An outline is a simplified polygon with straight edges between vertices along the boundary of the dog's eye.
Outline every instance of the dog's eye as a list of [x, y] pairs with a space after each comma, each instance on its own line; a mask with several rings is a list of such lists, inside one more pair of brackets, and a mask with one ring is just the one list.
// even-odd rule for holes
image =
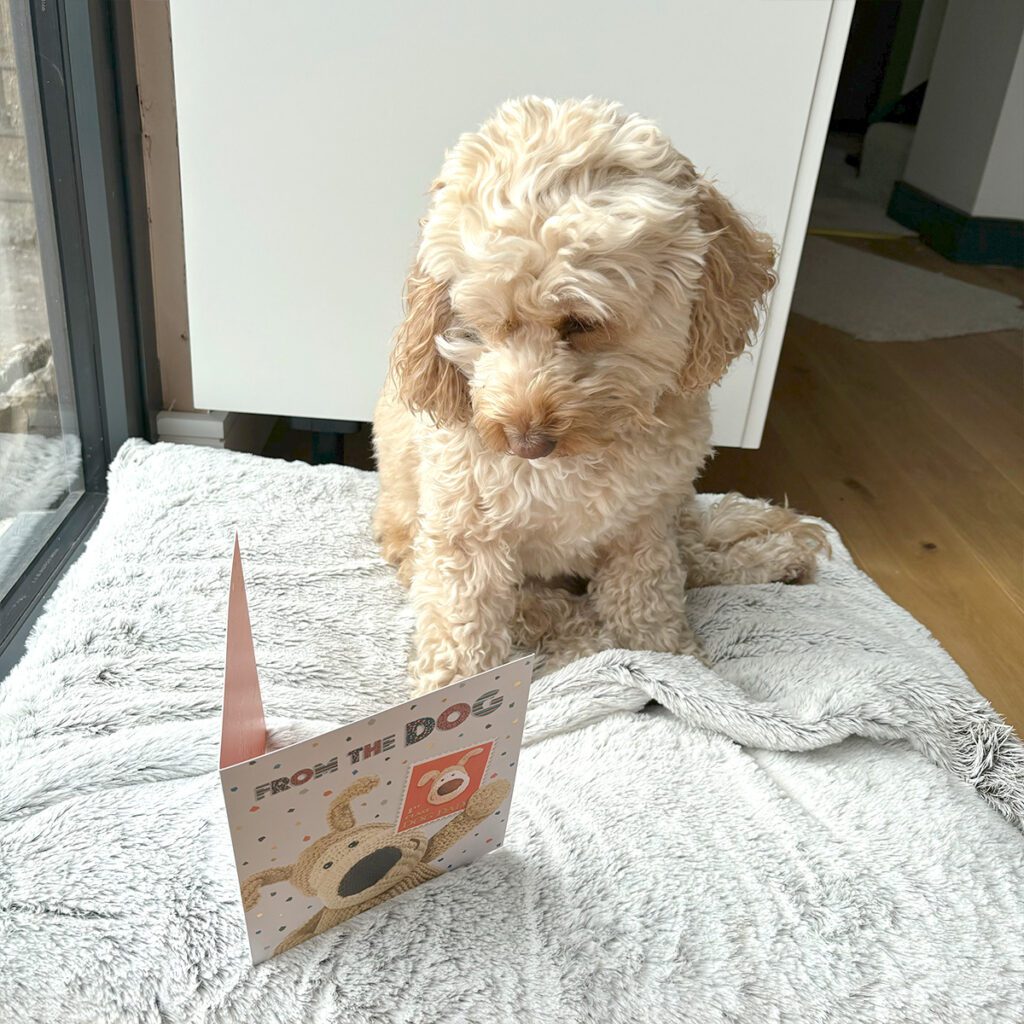
[[468, 326], [456, 324], [447, 328], [444, 332], [444, 337], [451, 342], [462, 343], [473, 345], [478, 345], [482, 344], [482, 338], [476, 330]]
[[323, 869], [326, 870], [330, 869], [333, 865], [333, 861], [324, 862]]
[[572, 315], [564, 318], [559, 325], [559, 333], [563, 340], [568, 340], [577, 335], [590, 335], [596, 333], [601, 327], [601, 323], [578, 316]]
[[348, 844], [348, 848], [350, 849], [355, 848], [358, 844], [358, 840], [354, 840]]

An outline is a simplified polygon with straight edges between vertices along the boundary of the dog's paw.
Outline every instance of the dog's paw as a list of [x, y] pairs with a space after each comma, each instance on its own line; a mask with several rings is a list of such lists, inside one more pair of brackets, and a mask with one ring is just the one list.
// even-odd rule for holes
[[831, 546], [824, 528], [816, 522], [802, 518], [791, 524], [785, 532], [777, 535], [777, 551], [773, 553], [776, 569], [775, 581], [793, 584], [812, 583], [816, 579], [819, 557], [831, 558]]
[[262, 885], [257, 875], [242, 881], [241, 890], [244, 910], [248, 911], [254, 908], [260, 899]]
[[414, 697], [432, 692], [460, 679], [464, 679], [500, 666], [508, 659], [512, 651], [510, 635], [506, 634], [495, 642], [487, 644], [468, 644], [463, 647], [451, 642], [421, 642], [417, 648], [417, 652], [410, 662], [408, 672], [410, 691]]
[[458, 650], [451, 644], [419, 640], [408, 666], [408, 677], [410, 696], [421, 696], [446, 686], [460, 676], [459, 670], [464, 659], [460, 659]]
[[510, 783], [504, 779], [498, 779], [479, 790], [470, 798], [466, 805], [465, 812], [468, 817], [477, 821], [482, 820], [497, 810], [507, 797], [511, 789]]
[[674, 645], [671, 653], [692, 656], [706, 666], [711, 667], [711, 661], [703, 646], [687, 624], [680, 632], [678, 639]]
[[411, 665], [408, 680], [409, 692], [412, 697], [422, 696], [443, 687], [456, 680], [456, 674], [452, 672], [437, 670], [426, 672], [419, 671]]
[[621, 631], [617, 642], [613, 645], [627, 649], [660, 652], [676, 655], [690, 655], [708, 665], [708, 661], [700, 642], [684, 618], [684, 620], [661, 624], [656, 627], [650, 625], [638, 626]]

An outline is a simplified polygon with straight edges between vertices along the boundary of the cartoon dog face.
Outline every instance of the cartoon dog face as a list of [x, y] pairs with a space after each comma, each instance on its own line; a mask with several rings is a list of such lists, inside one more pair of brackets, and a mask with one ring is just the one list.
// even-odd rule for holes
[[427, 847], [426, 837], [416, 831], [398, 835], [388, 824], [367, 824], [341, 832], [330, 833], [315, 842], [297, 859], [291, 879], [292, 883], [305, 894], [315, 896], [329, 908], [338, 909], [362, 903], [394, 887], [421, 863]]
[[421, 787], [429, 784], [430, 788], [426, 797], [428, 803], [435, 805], [442, 805], [456, 799], [464, 793], [471, 783], [471, 778], [465, 766], [469, 759], [484, 752], [484, 748], [475, 748], [465, 754], [457, 763], [440, 770], [427, 771], [416, 784]]
[[261, 887], [286, 880], [307, 896], [315, 897], [325, 905], [277, 946], [275, 954], [286, 950], [365, 909], [443, 873], [433, 863], [495, 811], [508, 796], [512, 785], [499, 777], [472, 795], [462, 811], [429, 839], [415, 830], [396, 833], [392, 824], [377, 823], [357, 825], [351, 805], [354, 800], [372, 791], [381, 781], [375, 776], [368, 776], [348, 786], [333, 802], [326, 817], [330, 831], [305, 850], [292, 865], [268, 868], [251, 875], [242, 882], [243, 905], [248, 912], [258, 903]]
[[428, 772], [419, 781], [419, 786], [430, 785], [426, 798], [429, 803], [439, 805], [452, 801], [462, 794], [470, 784], [470, 777], [465, 768], [460, 765], [454, 765], [440, 772], [436, 771]]

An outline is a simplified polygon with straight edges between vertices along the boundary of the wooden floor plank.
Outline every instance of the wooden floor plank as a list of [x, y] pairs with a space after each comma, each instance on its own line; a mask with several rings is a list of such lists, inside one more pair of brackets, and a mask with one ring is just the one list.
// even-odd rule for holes
[[[819, 378], [832, 384], [833, 399], [843, 402], [847, 413], [870, 425], [873, 433], [883, 437], [900, 437], [899, 445], [885, 445], [884, 459], [896, 476], [902, 500], [907, 498], [904, 481], [914, 480], [917, 499], [927, 501], [929, 520], [944, 520], [1008, 596], [1024, 611], [1024, 594], [1020, 585], [1021, 534], [1011, 528], [1022, 507], [1021, 492], [1002, 476], [987, 457], [959, 433], [959, 425], [939, 413], [898, 378], [899, 401], [876, 386], [878, 379], [892, 375], [887, 345], [876, 345], [845, 338], [838, 332], [818, 329], [801, 347], [802, 358], [811, 364]], [[851, 393], [858, 395], [856, 402], [843, 400]], [[804, 331], [818, 326], [803, 320]]]
[[[999, 332], [998, 336], [984, 335], [960, 339], [944, 339], [931, 342], [923, 349], [915, 342], [886, 344], [886, 353], [894, 372], [899, 374], [905, 387], [913, 390], [941, 414], [1011, 485], [1024, 495], [1024, 415], [1019, 414], [1024, 373], [1024, 339], [1015, 332]], [[1014, 394], [999, 396], [989, 382], [995, 379], [1003, 380]], [[968, 350], [972, 366], [968, 369], [959, 367], [959, 350]], [[1015, 346], [1008, 353], [1003, 347], [1003, 335], [1013, 339]], [[1003, 353], [1012, 356], [1007, 362], [1002, 359]]]

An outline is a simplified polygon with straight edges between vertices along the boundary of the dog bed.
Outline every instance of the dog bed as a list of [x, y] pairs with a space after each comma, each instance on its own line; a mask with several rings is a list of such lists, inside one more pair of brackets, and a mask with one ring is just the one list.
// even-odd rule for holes
[[573, 664], [536, 682], [505, 848], [388, 903], [257, 968], [250, 966], [216, 770], [229, 555], [236, 527], [244, 550], [254, 635], [274, 744], [282, 744], [402, 700], [411, 618], [403, 592], [376, 552], [368, 529], [376, 477], [343, 467], [312, 467], [205, 449], [129, 442], [114, 461], [104, 519], [36, 625], [25, 657], [0, 686], [0, 1020], [20, 1022], [530, 1022], [1020, 1022], [1024, 990], [1024, 749], [933, 639], [857, 570], [840, 544], [815, 585], [714, 588], [692, 592], [691, 617], [715, 667], [681, 657], [614, 650]]

